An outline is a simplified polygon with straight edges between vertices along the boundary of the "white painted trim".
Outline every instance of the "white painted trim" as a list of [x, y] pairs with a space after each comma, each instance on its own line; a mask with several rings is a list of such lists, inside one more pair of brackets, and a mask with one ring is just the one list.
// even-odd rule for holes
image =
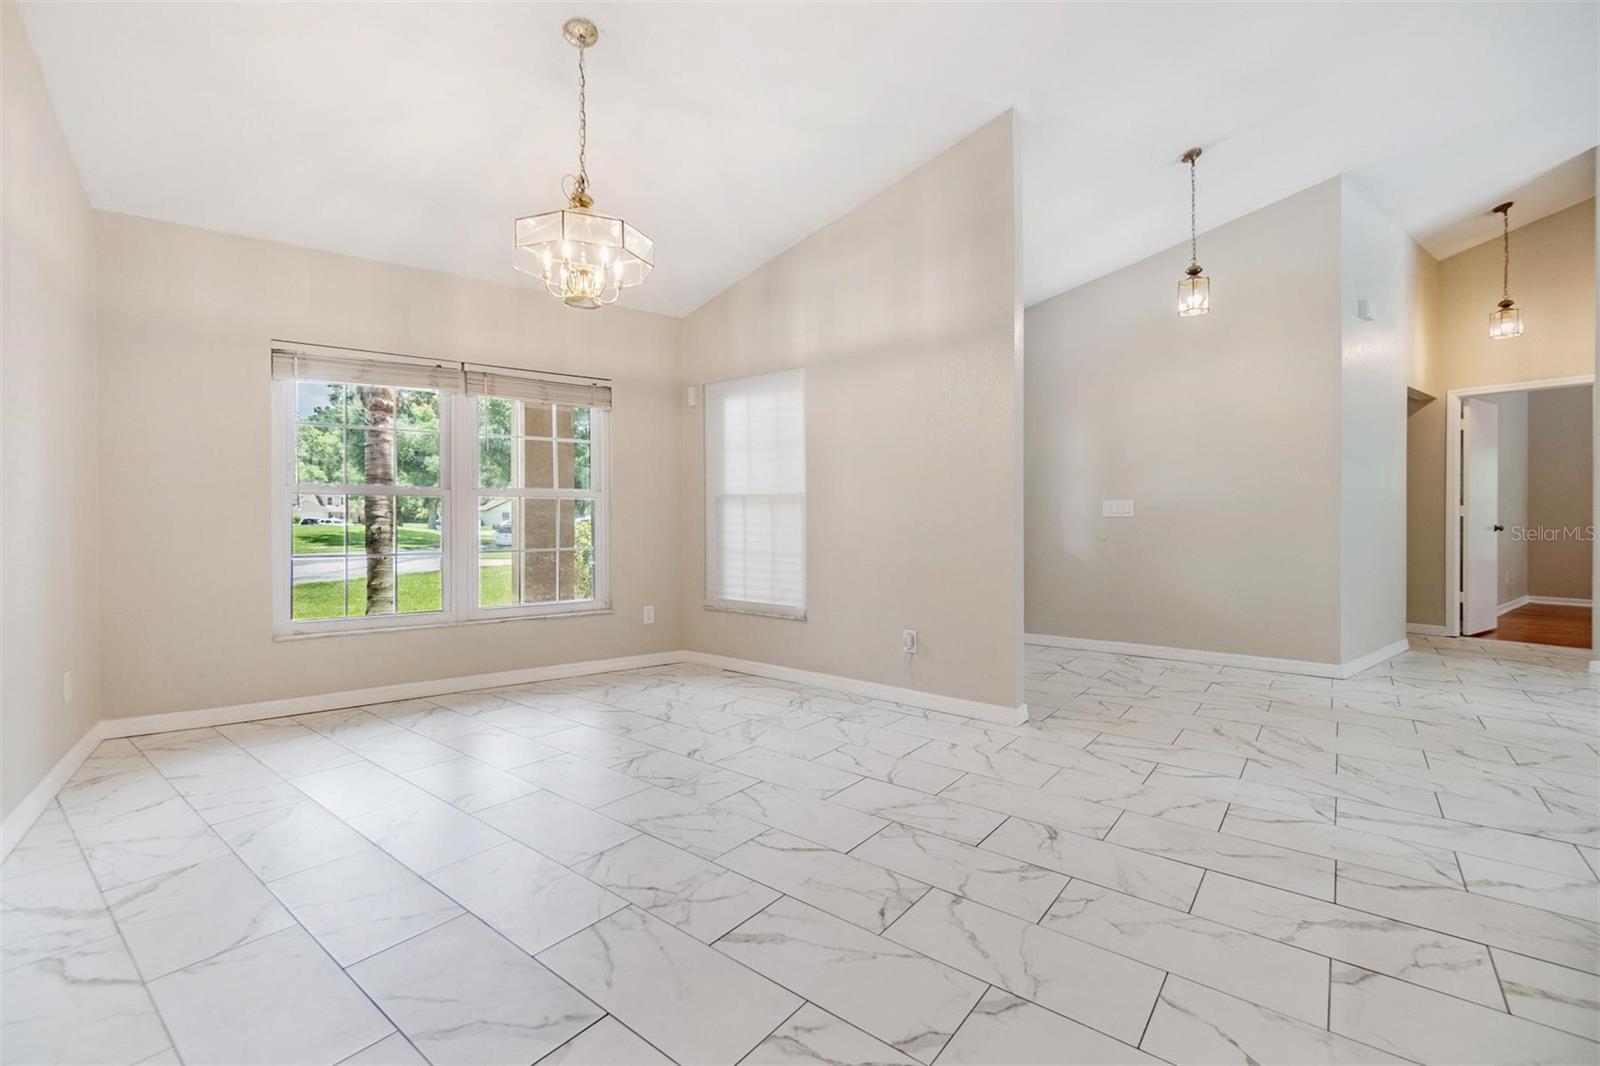
[[668, 651], [475, 675], [459, 676], [227, 706], [103, 720], [105, 738], [124, 737], [245, 722], [378, 703], [670, 664], [684, 661], [684, 652]]
[[1529, 604], [1566, 606], [1585, 607], [1592, 607], [1592, 600], [1584, 598], [1535, 596], [1531, 595], [1525, 598]]
[[[1445, 517], [1446, 547], [1444, 561], [1444, 586], [1446, 594], [1446, 636], [1460, 636], [1460, 523], [1461, 517], [1459, 492], [1461, 455], [1461, 415], [1463, 398], [1511, 392], [1535, 391], [1595, 384], [1595, 375], [1588, 374], [1554, 379], [1546, 379], [1449, 390], [1446, 396], [1447, 431], [1446, 436]], [[1595, 548], [1596, 558], [1600, 560], [1600, 545]], [[1595, 440], [1600, 446], [1600, 429]]]
[[769, 664], [695, 651], [680, 652], [683, 661], [766, 677], [836, 690], [1002, 724], [1019, 725], [1028, 720], [1026, 703], [1010, 707], [818, 672]]
[[1169, 647], [1043, 634], [1025, 634], [1026, 643], [1080, 650], [1271, 671], [1338, 679], [1348, 678], [1409, 649], [1409, 643], [1402, 640], [1351, 661], [1339, 664], [1274, 658], [1244, 654]]
[[1443, 625], [1408, 623], [1406, 627], [1406, 631], [1413, 634], [1429, 636], [1450, 636], [1448, 628]]
[[1511, 601], [1497, 605], [1497, 617], [1527, 605], [1532, 602], [1530, 596], [1524, 595]]
[[75, 774], [89, 755], [105, 737], [103, 722], [96, 722], [68, 751], [27, 794], [5, 818], [0, 828], [0, 861], [8, 856], [17, 844], [47, 808], [67, 781]]

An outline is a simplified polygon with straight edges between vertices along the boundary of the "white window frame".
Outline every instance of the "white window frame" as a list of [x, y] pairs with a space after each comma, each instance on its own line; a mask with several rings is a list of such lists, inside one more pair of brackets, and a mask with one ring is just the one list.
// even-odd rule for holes
[[[706, 446], [709, 436], [706, 429], [710, 408], [709, 401], [702, 404], [702, 512], [704, 524], [703, 576], [702, 589], [704, 609], [796, 621], [806, 621], [810, 590], [809, 571], [809, 461], [807, 461], [800, 496], [802, 504], [800, 565], [802, 586], [801, 606], [718, 598], [709, 595], [712, 544], [711, 489], [709, 474], [709, 450]], [[807, 389], [803, 366], [706, 383], [700, 388], [703, 399], [709, 387], [764, 377], [774, 374], [798, 371], [802, 374], [801, 392], [803, 406]], [[802, 425], [802, 450], [809, 439]]]
[[[397, 485], [301, 485], [297, 479], [298, 426], [296, 380], [271, 381], [272, 542], [273, 619], [275, 640], [605, 613], [611, 612], [610, 410], [591, 408], [590, 441], [591, 489], [484, 490], [485, 496], [594, 500], [594, 596], [588, 600], [486, 607], [478, 606], [479, 563], [477, 397], [460, 390], [439, 392], [440, 440], [439, 485], [423, 487]], [[441, 610], [417, 613], [308, 619], [292, 618], [292, 508], [299, 495], [365, 495], [441, 497]], [[377, 354], [359, 353], [363, 357], [381, 359]]]

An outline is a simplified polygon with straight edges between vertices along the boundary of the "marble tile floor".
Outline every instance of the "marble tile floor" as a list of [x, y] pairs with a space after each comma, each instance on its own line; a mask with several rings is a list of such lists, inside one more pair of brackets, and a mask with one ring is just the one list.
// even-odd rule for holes
[[0, 870], [0, 1059], [7, 1063], [1367, 1063], [1596, 1063], [1600, 1057], [1600, 688], [1580, 652], [1503, 642], [1414, 638], [1412, 650], [1348, 681], [1032, 646], [1026, 650], [1030, 722], [1014, 728], [752, 676], [680, 665], [111, 741], [94, 752]]

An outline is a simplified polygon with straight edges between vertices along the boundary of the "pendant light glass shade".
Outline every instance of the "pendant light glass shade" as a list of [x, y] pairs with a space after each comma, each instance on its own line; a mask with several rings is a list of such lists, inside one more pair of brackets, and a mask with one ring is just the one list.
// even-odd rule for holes
[[571, 308], [595, 309], [616, 301], [623, 290], [643, 283], [653, 269], [653, 241], [623, 219], [593, 213], [586, 164], [586, 95], [585, 50], [598, 41], [598, 30], [588, 19], [572, 18], [563, 27], [564, 38], [578, 50], [579, 167], [577, 177], [569, 177], [571, 185], [566, 208], [515, 219], [513, 267], [542, 280], [547, 291]]
[[1503, 296], [1495, 311], [1490, 316], [1489, 337], [1495, 340], [1506, 339], [1523, 335], [1523, 326], [1521, 309], [1515, 307], [1509, 295], [1509, 212], [1514, 202], [1509, 201], [1494, 207], [1493, 212], [1501, 215], [1503, 222]]
[[1197, 260], [1196, 187], [1195, 163], [1203, 151], [1198, 146], [1186, 151], [1179, 159], [1190, 167], [1191, 199], [1191, 262], [1178, 286], [1178, 312], [1181, 318], [1207, 314], [1210, 310], [1209, 291], [1209, 282]]
[[1209, 310], [1209, 278], [1199, 273], [1183, 278], [1178, 287], [1178, 312], [1181, 317], [1187, 317], [1206, 314]]

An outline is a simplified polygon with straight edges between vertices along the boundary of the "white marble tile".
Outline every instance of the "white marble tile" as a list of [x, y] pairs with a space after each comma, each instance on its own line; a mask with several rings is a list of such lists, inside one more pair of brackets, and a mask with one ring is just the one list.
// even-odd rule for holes
[[893, 1048], [808, 1002], [743, 1060], [741, 1066], [842, 1066], [847, 1063], [856, 1066], [912, 1066], [916, 1062]]
[[1436, 815], [1439, 809], [1435, 793], [1427, 789], [1373, 781], [1352, 774], [1338, 773], [1329, 774], [1297, 769], [1287, 770], [1251, 762], [1245, 768], [1241, 779], [1278, 786], [1314, 798], [1351, 799], [1400, 810]]
[[1174, 1063], [1257, 1065], [1262, 1064], [1320, 1063], [1359, 1066], [1400, 1062], [1396, 1056], [1328, 1031], [1323, 1025], [1311, 1025], [1174, 975], [1168, 975], [1140, 1046], [1148, 1053]]
[[1496, 1008], [1504, 1005], [1493, 966], [1485, 946], [1422, 927], [1212, 872], [1205, 878], [1190, 913], [1282, 943], [1354, 964]]
[[856, 775], [830, 767], [759, 748], [752, 748], [718, 760], [718, 766], [786, 788], [826, 798], [862, 780]]
[[1468, 891], [1556, 912], [1593, 923], [1600, 922], [1600, 885], [1593, 876], [1558, 874], [1464, 853], [1458, 856]]
[[1067, 877], [995, 851], [973, 847], [945, 837], [891, 824], [851, 851], [852, 856], [1033, 922], [1038, 920], [1066, 883]]
[[1245, 757], [1238, 754], [1213, 751], [1193, 745], [1165, 744], [1125, 737], [1102, 735], [1085, 749], [1089, 753], [1109, 757], [1131, 758], [1146, 762], [1184, 767], [1217, 774], [1237, 776], [1244, 766]]
[[338, 1066], [429, 1066], [426, 1060], [401, 1033], [395, 1032], [341, 1062]]
[[1494, 948], [1492, 954], [1511, 1014], [1595, 1041], [1600, 1041], [1600, 976], [1556, 965]]
[[465, 755], [403, 773], [404, 779], [463, 811], [472, 812], [537, 791], [539, 785]]
[[40, 816], [0, 865], [0, 879], [19, 877], [80, 861], [82, 857], [75, 838], [59, 806], [52, 803]]
[[745, 719], [738, 715], [713, 707], [703, 706], [688, 700], [671, 699], [637, 708], [639, 714], [655, 718], [663, 722], [711, 733], [738, 724]]
[[563, 754], [526, 765], [514, 771], [516, 777], [587, 807], [599, 807], [649, 787], [646, 782], [575, 756]]
[[215, 827], [217, 832], [261, 880], [269, 881], [363, 851], [371, 847], [361, 835], [313, 801], [307, 800], [295, 805], [221, 823]]
[[613, 760], [633, 756], [647, 754], [652, 750], [650, 746], [631, 739], [583, 725], [570, 725], [568, 729], [544, 734], [538, 738], [541, 743], [568, 753], [578, 755], [606, 765], [611, 765]]
[[1573, 845], [1487, 827], [1477, 826], [1350, 801], [1340, 800], [1336, 819], [1339, 826], [1464, 853], [1477, 854], [1539, 869], [1582, 877], [1590, 872]]
[[367, 760], [394, 773], [403, 773], [457, 757], [459, 752], [426, 737], [384, 723], [385, 729], [367, 731], [355, 736], [340, 735], [337, 741]]
[[365, 711], [391, 723], [442, 743], [452, 738], [485, 731], [486, 725], [472, 717], [423, 699], [416, 699], [366, 706]]
[[1157, 969], [937, 889], [931, 891], [885, 934], [889, 939], [1129, 1043], [1136, 1041], [1154, 1001], [1163, 974]]
[[609, 768], [637, 779], [646, 785], [675, 793], [700, 803], [711, 803], [738, 792], [754, 784], [758, 779], [722, 767], [659, 749], [648, 749], [644, 754], [601, 757]]
[[1326, 900], [1333, 900], [1334, 863], [1330, 860], [1239, 837], [1126, 812], [1107, 837], [1109, 841], [1169, 859], [1292, 890]]
[[69, 959], [73, 953], [117, 936], [117, 930], [98, 887], [82, 857], [75, 854], [71, 862], [18, 876], [8, 876], [0, 881], [0, 927], [4, 934], [0, 941], [0, 957], [6, 970], [53, 960]]
[[881, 932], [927, 890], [927, 885], [878, 865], [773, 829], [720, 857], [718, 863], [829, 913], [875, 932]]
[[924, 738], [892, 729], [891, 725], [905, 717], [897, 714], [885, 714], [875, 722], [863, 719], [824, 719], [806, 727], [801, 731], [837, 742], [842, 746], [862, 748], [896, 759], [903, 757], [928, 741]]
[[1172, 908], [1188, 910], [1204, 872], [1196, 866], [1025, 820], [1012, 817], [983, 842], [982, 848]]
[[[932, 796], [910, 789], [871, 779], [865, 779], [832, 797], [831, 802], [882, 818], [973, 844], [978, 843], [1004, 820], [1004, 815], [972, 803], [958, 802], [947, 795]], [[993, 781], [994, 786], [1006, 789], [1021, 788]]]
[[251, 755], [279, 775], [291, 779], [305, 774], [359, 762], [362, 757], [328, 738], [296, 726], [297, 732], [286, 734], [285, 738], [253, 746], [244, 743]]
[[[685, 757], [711, 762], [749, 749], [752, 745], [748, 741], [718, 734], [685, 724], [674, 722], [658, 722], [652, 726], [631, 734], [632, 738]], [[720, 712], [712, 712], [732, 721], [719, 727], [726, 729], [731, 724], [744, 724], [746, 720], [734, 715], [725, 715]]]
[[1023, 786], [1038, 789], [1056, 774], [1056, 768], [1036, 760], [1008, 754], [1004, 751], [990, 752], [973, 747], [942, 741], [930, 741], [909, 754], [908, 759], [929, 763]]
[[1308, 821], [1321, 821], [1331, 824], [1335, 821], [1335, 800], [1330, 797], [1314, 797], [1275, 785], [1172, 767], [1158, 767], [1145, 779], [1148, 784], [1172, 791], [1302, 818]]
[[1308, 820], [1294, 815], [1234, 805], [1230, 807], [1221, 827], [1222, 833], [1338, 860], [1390, 871], [1415, 879], [1456, 887], [1461, 885], [1461, 874], [1453, 851], [1329, 823], [1319, 818]]
[[[78, 839], [90, 867], [102, 888], [108, 889], [168, 873], [227, 853], [225, 844], [182, 799], [174, 795], [155, 804], [87, 826], [73, 825]], [[74, 818], [69, 810], [69, 823]]]
[[574, 866], [575, 872], [619, 895], [645, 911], [704, 942], [711, 942], [778, 898], [780, 893], [737, 872], [737, 865], [727, 869], [649, 836], [639, 835]]
[[224, 855], [201, 863], [107, 891], [105, 899], [143, 976], [150, 980], [292, 925], [293, 919], [236, 856]]
[[939, 1064], [989, 1066], [996, 1063], [1049, 1065], [1067, 1063], [1096, 1064], [1154, 1064], [1160, 1061], [1126, 1044], [998, 988], [990, 988], [958, 1030], [939, 1057]]
[[815, 733], [787, 728], [768, 720], [747, 720], [721, 731], [721, 735], [731, 740], [797, 758], [811, 760], [839, 746], [840, 741]]
[[538, 1066], [651, 1066], [674, 1066], [672, 1061], [609, 1014], [539, 1061]]
[[1218, 829], [1229, 806], [1228, 802], [1125, 779], [1119, 780], [1092, 775], [1082, 775], [1066, 772], [1053, 777], [1041, 790], [1047, 793], [1070, 796], [1117, 810], [1131, 811], [1153, 817], [1159, 817], [1210, 830]]
[[295, 787], [341, 819], [345, 819], [367, 813], [402, 801], [420, 799], [426, 794], [424, 790], [395, 774], [364, 761], [303, 775], [294, 780]]
[[886, 754], [874, 748], [851, 745], [842, 745], [816, 758], [818, 763], [861, 776], [931, 794], [936, 793], [963, 777], [963, 771]]
[[509, 842], [428, 873], [428, 880], [529, 954], [537, 953], [627, 905], [626, 901], [519, 843]]
[[391, 1024], [302, 928], [293, 926], [152, 981], [148, 986], [182, 1059], [191, 1063], [264, 1063], [337, 1062], [375, 1043], [393, 1030]]
[[1057, 793], [1050, 793], [970, 775], [943, 791], [940, 798], [987, 809], [998, 814], [1019, 817], [1102, 838], [1117, 821], [1122, 811]]
[[506, 730], [491, 727], [479, 732], [436, 738], [441, 743], [457, 751], [502, 770], [508, 770], [558, 754], [558, 750]]
[[801, 792], [797, 792], [761, 782], [715, 803], [718, 808], [842, 851], [847, 851], [886, 825], [884, 819]]
[[630, 1029], [679, 1062], [736, 1063], [800, 1006], [801, 999], [666, 923], [629, 906], [538, 955], [538, 960], [614, 1015]]
[[714, 858], [766, 830], [767, 826], [753, 820], [652, 786], [600, 808], [599, 813], [704, 858]]
[[716, 948], [918, 1061], [930, 1064], [984, 990], [983, 983], [912, 950], [833, 917], [794, 899], [781, 899], [718, 942]]
[[7, 968], [0, 976], [0, 1046], [8, 1063], [135, 1063], [159, 1054], [171, 1042], [132, 961], [114, 929], [108, 936], [81, 944], [72, 951]]
[[581, 861], [634, 836], [635, 830], [549, 792], [542, 791], [477, 812], [477, 818], [555, 861], [567, 865]]
[[1414, 1061], [1493, 1064], [1510, 1062], [1564, 1064], [1594, 1062], [1600, 1055], [1600, 1044], [1535, 1023], [1337, 961], [1332, 964], [1328, 1019], [1329, 1029]]
[[461, 909], [411, 871], [374, 847], [271, 882], [268, 887], [341, 966], [348, 966], [461, 914]]
[[[1600, 813], [1594, 809], [1600, 796], [1600, 783], [1589, 796], [1551, 791], [1558, 803], [1552, 804], [1535, 795], [1533, 803], [1511, 803], [1473, 799], [1441, 794], [1440, 803], [1445, 818], [1458, 821], [1592, 847], [1600, 846]], [[1572, 809], [1562, 809], [1563, 802]]]
[[553, 1050], [601, 1017], [603, 1012], [545, 968], [471, 915], [462, 915], [351, 967], [349, 973], [431, 1063], [531, 1062]]

